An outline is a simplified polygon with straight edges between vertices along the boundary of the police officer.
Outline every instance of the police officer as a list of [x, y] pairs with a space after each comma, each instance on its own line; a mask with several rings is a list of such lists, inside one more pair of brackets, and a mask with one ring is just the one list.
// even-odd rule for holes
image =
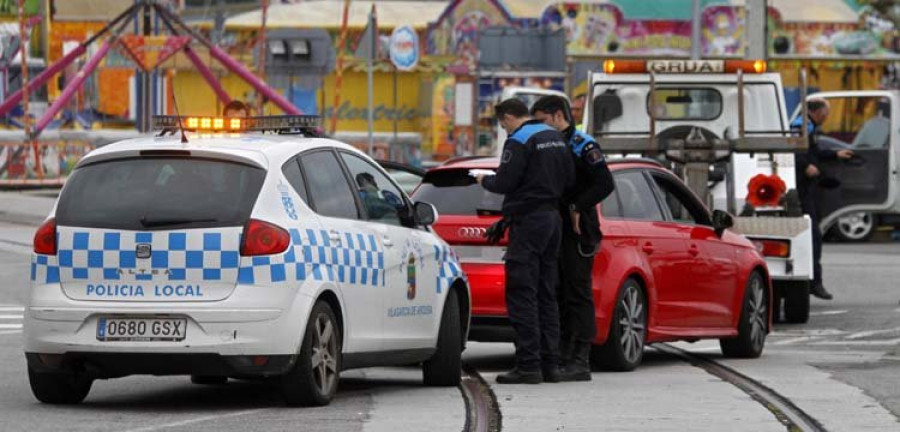
[[[851, 159], [854, 155], [851, 150], [843, 149], [837, 151], [818, 147], [817, 141], [821, 126], [827, 118], [830, 112], [830, 107], [826, 99], [809, 99], [807, 103], [808, 120], [807, 124], [808, 140], [808, 148], [806, 152], [795, 154], [795, 178], [803, 212], [809, 215], [811, 220], [813, 240], [814, 280], [810, 292], [814, 296], [826, 300], [830, 300], [834, 297], [824, 288], [822, 281], [822, 269], [821, 265], [822, 237], [819, 227], [819, 219], [816, 204], [816, 187], [822, 176], [820, 162], [825, 160], [844, 159]], [[790, 126], [796, 131], [802, 131], [803, 118], [798, 116]]]
[[558, 209], [563, 193], [574, 181], [573, 160], [560, 133], [539, 121], [530, 119], [527, 106], [519, 99], [508, 99], [497, 105], [495, 111], [500, 124], [510, 134], [504, 145], [500, 166], [495, 175], [477, 175], [476, 179], [486, 190], [504, 195], [502, 210], [505, 218], [510, 220], [509, 242], [505, 258], [506, 290], [506, 302], [510, 322], [516, 334], [516, 368], [497, 377], [497, 382], [507, 384], [533, 384], [558, 381], [558, 364], [559, 318], [556, 298], [557, 266], [561, 232], [561, 220]]
[[599, 246], [601, 234], [596, 206], [614, 190], [613, 178], [598, 144], [590, 135], [576, 129], [566, 100], [559, 96], [544, 96], [532, 106], [532, 115], [562, 133], [574, 157], [576, 173], [576, 184], [566, 192], [563, 198], [561, 212], [563, 223], [562, 245], [560, 251], [560, 283], [558, 293], [561, 321], [561, 381], [587, 381], [591, 380], [589, 359], [592, 343], [596, 334], [595, 311], [592, 292], [592, 279], [593, 257]]

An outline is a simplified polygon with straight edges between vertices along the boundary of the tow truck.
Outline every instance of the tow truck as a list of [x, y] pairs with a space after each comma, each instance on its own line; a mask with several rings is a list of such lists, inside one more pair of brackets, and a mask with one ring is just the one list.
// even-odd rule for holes
[[[734, 229], [752, 240], [765, 257], [773, 284], [773, 314], [779, 318], [783, 298], [784, 320], [793, 323], [805, 323], [809, 316], [809, 292], [813, 277], [812, 231], [809, 217], [800, 213], [796, 194], [783, 193], [795, 188], [793, 173], [793, 154], [807, 150], [805, 103], [801, 111], [804, 126], [797, 134], [790, 129], [780, 74], [766, 72], [766, 62], [758, 60], [605, 60], [602, 71], [589, 73], [588, 101], [583, 123], [608, 155], [640, 155], [666, 162], [710, 208], [720, 208], [736, 215]], [[804, 101], [806, 97], [806, 77], [803, 71], [801, 81]], [[741, 185], [747, 193], [738, 197]]]

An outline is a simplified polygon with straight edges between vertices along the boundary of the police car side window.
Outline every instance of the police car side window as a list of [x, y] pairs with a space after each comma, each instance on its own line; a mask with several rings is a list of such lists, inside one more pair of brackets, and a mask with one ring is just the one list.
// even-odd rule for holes
[[340, 152], [341, 156], [346, 165], [355, 184], [357, 193], [364, 206], [368, 220], [399, 226], [403, 225], [401, 217], [405, 214], [406, 206], [402, 194], [399, 189], [395, 187], [388, 177], [371, 164], [359, 157], [348, 153]]
[[333, 152], [329, 151], [318, 151], [300, 156], [301, 169], [306, 175], [310, 201], [310, 205], [316, 213], [326, 216], [350, 219], [359, 219], [359, 214], [353, 193], [341, 167]]
[[620, 198], [620, 202], [622, 209], [622, 214], [625, 219], [638, 220], [660, 221], [665, 220], [654, 193], [647, 181], [645, 176], [640, 170], [631, 170], [629, 171], [622, 171], [614, 173], [615, 184], [616, 190]]
[[285, 163], [282, 169], [283, 173], [290, 184], [301, 197], [305, 203], [309, 203], [306, 185], [299, 163], [297, 159], [293, 159], [286, 163]]

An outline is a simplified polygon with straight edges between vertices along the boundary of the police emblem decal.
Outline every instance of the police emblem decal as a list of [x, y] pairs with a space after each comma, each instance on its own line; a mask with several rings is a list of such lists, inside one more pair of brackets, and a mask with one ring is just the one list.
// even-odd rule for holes
[[136, 245], [136, 257], [139, 259], [147, 259], [151, 257], [152, 249], [150, 244], [143, 243]]

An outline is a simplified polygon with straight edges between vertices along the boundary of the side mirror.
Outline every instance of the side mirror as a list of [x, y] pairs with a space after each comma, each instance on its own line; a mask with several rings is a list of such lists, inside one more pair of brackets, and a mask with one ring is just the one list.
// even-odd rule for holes
[[592, 108], [593, 122], [591, 134], [596, 134], [602, 132], [605, 124], [614, 119], [622, 116], [623, 112], [622, 102], [618, 95], [613, 91], [608, 90], [594, 98]]
[[429, 226], [437, 222], [438, 218], [438, 213], [436, 209], [432, 204], [425, 202], [416, 202], [414, 205], [415, 219], [418, 225]]
[[725, 230], [733, 227], [734, 223], [733, 217], [728, 213], [724, 211], [720, 210], [714, 210], [712, 214], [712, 224], [717, 236], [721, 237]]

